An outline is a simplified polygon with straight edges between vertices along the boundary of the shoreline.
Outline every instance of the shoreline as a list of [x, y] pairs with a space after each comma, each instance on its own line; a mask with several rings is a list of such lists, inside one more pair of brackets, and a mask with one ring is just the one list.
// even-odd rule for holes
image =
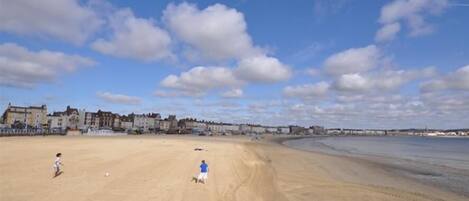
[[[449, 175], [453, 177], [453, 181], [456, 175], [467, 177], [469, 176], [464, 170], [451, 167], [442, 167], [435, 165], [427, 164], [423, 162], [391, 157], [350, 153], [346, 151], [337, 149], [328, 145], [321, 143], [325, 148], [316, 148], [312, 149], [297, 147], [285, 144], [288, 140], [283, 140], [281, 145], [294, 149], [311, 153], [341, 158], [348, 160], [355, 160], [369, 167], [382, 169], [394, 176], [404, 178], [423, 185], [433, 187], [452, 193], [454, 193], [462, 197], [469, 198], [469, 193], [464, 190], [463, 184], [454, 187], [450, 181], [444, 180], [446, 182], [439, 181], [434, 179], [445, 175]], [[322, 150], [321, 149], [331, 149], [333, 152]], [[302, 140], [300, 139], [290, 139], [293, 140]], [[325, 136], [321, 136], [317, 138], [322, 138]]]
[[[421, 201], [466, 200], [463, 197], [405, 179], [395, 178], [385, 170], [357, 160], [325, 155], [294, 149], [278, 143], [292, 138], [271, 136], [259, 141], [250, 141], [248, 137], [240, 136], [224, 137], [176, 136], [118, 136], [114, 137], [102, 136], [96, 137], [92, 136], [52, 137], [25, 137], [0, 138], [0, 146], [4, 149], [0, 154], [0, 193], [5, 200], [18, 201], [26, 200], [43, 201], [53, 198], [59, 200], [100, 200], [107, 201], [118, 199], [122, 201], [133, 200], [262, 200], [302, 200], [306, 201], [315, 200], [329, 201], [352, 200], [380, 200], [403, 201], [412, 200]], [[211, 169], [207, 185], [199, 185], [190, 181], [196, 171], [201, 159], [206, 159]], [[50, 179], [50, 163], [58, 149], [64, 154], [65, 173], [56, 179]], [[201, 147], [205, 151], [194, 151], [194, 147]], [[103, 176], [104, 172], [111, 172], [109, 177]]]

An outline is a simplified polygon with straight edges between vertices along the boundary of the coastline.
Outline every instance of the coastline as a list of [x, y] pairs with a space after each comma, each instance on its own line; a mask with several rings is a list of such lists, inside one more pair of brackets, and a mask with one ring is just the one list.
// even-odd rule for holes
[[[400, 201], [415, 200], [462, 201], [466, 198], [403, 178], [397, 178], [385, 169], [374, 164], [350, 158], [333, 156], [298, 150], [280, 144], [284, 141], [292, 139], [271, 137], [258, 141], [251, 141], [246, 137], [207, 137], [185, 136], [132, 136], [98, 137], [81, 136], [71, 137], [54, 137], [24, 137], [0, 138], [0, 145], [3, 150], [0, 154], [0, 194], [3, 200], [19, 201], [23, 200], [40, 201], [53, 199], [58, 200], [100, 200], [107, 201], [118, 199], [122, 201], [133, 200], [276, 200], [318, 200], [329, 201], [352, 200], [383, 200]], [[210, 167], [209, 182], [205, 185], [192, 183], [191, 179], [197, 172], [197, 166], [201, 159], [206, 159]], [[54, 180], [50, 176], [50, 163], [58, 149], [64, 154], [64, 174]], [[205, 151], [194, 151], [194, 147], [201, 147]], [[102, 175], [107, 171], [111, 172], [109, 178]]]
[[[446, 166], [442, 167], [418, 161], [381, 156], [371, 155], [361, 155], [353, 153], [353, 154], [344, 150], [339, 150], [334, 147], [319, 142], [321, 145], [314, 149], [309, 149], [301, 146], [287, 145], [289, 140], [282, 141], [282, 145], [291, 148], [316, 154], [340, 158], [347, 160], [357, 161], [365, 167], [370, 168], [377, 168], [384, 171], [391, 176], [401, 178], [427, 186], [456, 194], [461, 197], [468, 199], [469, 195], [468, 191], [463, 188], [467, 185], [463, 183], [464, 178], [469, 178], [468, 171]], [[378, 185], [381, 183], [377, 182], [368, 184]], [[394, 187], [400, 186], [390, 183]], [[325, 138], [322, 136], [316, 138], [318, 139]], [[360, 182], [359, 180], [355, 180], [352, 182]], [[442, 177], [453, 177], [450, 179]], [[326, 151], [323, 149], [329, 149]]]

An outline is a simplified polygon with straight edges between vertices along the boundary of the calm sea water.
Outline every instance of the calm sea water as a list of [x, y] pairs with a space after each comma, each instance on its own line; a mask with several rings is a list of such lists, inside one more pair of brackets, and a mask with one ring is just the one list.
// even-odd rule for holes
[[469, 138], [426, 137], [319, 137], [317, 138], [308, 138], [297, 140], [293, 140], [284, 142], [285, 145], [300, 149], [338, 155], [345, 155], [367, 159], [387, 165], [390, 165], [392, 170], [400, 174], [417, 179], [421, 181], [445, 188], [469, 197], [469, 162]]

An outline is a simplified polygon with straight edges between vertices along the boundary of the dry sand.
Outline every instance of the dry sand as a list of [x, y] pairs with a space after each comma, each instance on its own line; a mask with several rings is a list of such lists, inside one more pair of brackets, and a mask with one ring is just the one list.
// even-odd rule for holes
[[[247, 201], [264, 200], [322, 200], [329, 201], [352, 200], [362, 201], [367, 200], [468, 200], [463, 197], [389, 174], [385, 169], [362, 161], [294, 150], [269, 141], [254, 143], [242, 138], [180, 137], [129, 136], [113, 137], [22, 137], [0, 138], [0, 201], [53, 201], [57, 200], [94, 201], [186, 200], [190, 201], [233, 200]], [[199, 170], [198, 166], [202, 159], [206, 160], [210, 168], [208, 184], [198, 184], [193, 181]], [[63, 152], [64, 173], [54, 179], [52, 165], [57, 152]], [[198, 146], [205, 151], [194, 151]], [[105, 172], [111, 173], [107, 178]]]

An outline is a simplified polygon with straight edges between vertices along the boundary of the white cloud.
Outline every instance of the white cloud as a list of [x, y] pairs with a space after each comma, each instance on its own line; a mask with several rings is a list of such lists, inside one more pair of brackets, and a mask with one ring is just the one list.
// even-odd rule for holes
[[23, 0], [8, 0], [0, 2], [0, 31], [26, 35], [38, 36], [53, 39], [59, 39], [76, 44], [81, 44], [86, 41], [89, 37], [99, 29], [103, 22], [90, 7], [80, 4], [78, 0], [63, 0], [59, 1], [53, 0], [43, 0], [39, 1]]
[[424, 68], [415, 70], [389, 70], [382, 72], [377, 73], [376, 75], [370, 75], [374, 78], [373, 80], [374, 84], [378, 89], [383, 90], [392, 90], [398, 88], [403, 85], [411, 81], [418, 79], [431, 77], [435, 75], [436, 71], [434, 67], [428, 67]]
[[458, 69], [454, 72], [452, 72], [445, 76], [426, 82], [421, 85], [421, 90], [424, 92], [429, 92], [443, 90], [464, 90], [469, 91], [469, 64]]
[[123, 9], [115, 12], [110, 18], [110, 24], [113, 30], [113, 35], [108, 39], [98, 39], [91, 44], [92, 48], [104, 54], [112, 55], [117, 57], [137, 59], [137, 60], [150, 61], [172, 57], [172, 54], [170, 50], [171, 39], [168, 33], [164, 30], [156, 26], [151, 19], [136, 18], [130, 9]]
[[243, 96], [243, 90], [238, 88], [234, 88], [236, 89], [233, 89], [226, 91], [221, 94], [222, 97], [227, 98], [239, 98]]
[[396, 34], [400, 31], [401, 27], [399, 23], [395, 22], [396, 23], [392, 23], [384, 25], [382, 28], [380, 28], [376, 34], [375, 39], [375, 41], [381, 42], [385, 41], [389, 41], [394, 39]]
[[439, 92], [421, 94], [421, 99], [424, 104], [433, 110], [436, 110], [437, 113], [441, 113], [446, 114], [451, 113], [458, 114], [462, 114], [463, 117], [469, 120], [469, 116], [467, 115], [469, 111], [469, 93], [463, 91], [462, 93], [446, 93], [443, 91], [437, 91]]
[[288, 86], [284, 88], [283, 92], [285, 96], [290, 97], [294, 97], [304, 99], [312, 99], [320, 97], [322, 97], [327, 94], [327, 93], [329, 89], [329, 84], [325, 82], [320, 82], [318, 83], [312, 84], [308, 84], [296, 86]]
[[[247, 26], [242, 13], [234, 9], [221, 4], [215, 4], [201, 10], [196, 5], [187, 3], [168, 5], [163, 14], [163, 20], [168, 28], [175, 36], [175, 40], [182, 42], [183, 53], [191, 62], [200, 61], [216, 63], [220, 62], [231, 63], [237, 62], [236, 66], [232, 68], [220, 67], [207, 67], [199, 66], [192, 69], [179, 75], [169, 75], [161, 82], [161, 86], [175, 90], [177, 95], [199, 96], [204, 95], [207, 91], [215, 89], [232, 89], [221, 94], [224, 97], [239, 97], [243, 95], [240, 86], [249, 83], [272, 83], [286, 80], [290, 78], [292, 73], [290, 68], [286, 65], [282, 63], [276, 58], [267, 56], [264, 50], [253, 45], [251, 38], [247, 32]], [[168, 92], [160, 92], [156, 95], [161, 96], [166, 96]]]
[[177, 90], [182, 91], [187, 95], [192, 95], [197, 96], [203, 94], [207, 91], [211, 89], [217, 89], [229, 87], [234, 87], [242, 85], [242, 81], [238, 80], [230, 69], [222, 67], [208, 67], [198, 66], [200, 67], [195, 67], [190, 70], [186, 72], [181, 73], [179, 76], [175, 75], [170, 75], [161, 81], [161, 85], [165, 87]]
[[[365, 96], [360, 95], [344, 96], [340, 98], [344, 100], [338, 103], [330, 102], [327, 104], [312, 102], [308, 102], [297, 104], [286, 104], [282, 113], [283, 120], [292, 119], [299, 123], [308, 125], [312, 122], [320, 122], [319, 124], [329, 127], [358, 128], [387, 128], [424, 127], [429, 124], [435, 127], [450, 127], [448, 123], [444, 119], [460, 118], [469, 108], [463, 104], [466, 100], [445, 97], [443, 101], [438, 101], [439, 103], [446, 102], [447, 107], [438, 107], [439, 104], [431, 103], [417, 97], [404, 97], [399, 95], [389, 94], [382, 95], [378, 94], [372, 94]], [[464, 121], [459, 120], [453, 123], [461, 125]], [[445, 113], [449, 115], [440, 116], [440, 113]], [[462, 119], [468, 119], [464, 115]]]
[[340, 95], [336, 96], [336, 98], [337, 102], [342, 103], [352, 103], [354, 102], [363, 100], [365, 97], [366, 96], [359, 94], [361, 95]]
[[0, 85], [6, 86], [31, 88], [40, 83], [53, 81], [61, 72], [71, 72], [82, 66], [89, 66], [94, 65], [94, 61], [88, 58], [75, 55], [68, 55], [61, 52], [57, 52], [45, 50], [41, 50], [36, 52], [31, 51], [14, 43], [5, 43], [0, 45]]
[[251, 38], [247, 32], [247, 26], [242, 13], [234, 9], [221, 4], [216, 4], [199, 11], [195, 4], [182, 3], [178, 5], [170, 4], [164, 11], [163, 18], [170, 30], [182, 41], [190, 45], [190, 51], [197, 51], [189, 53], [192, 55], [200, 55], [205, 59], [219, 61], [227, 59], [238, 59], [259, 54], [263, 52], [260, 48], [254, 46]]
[[124, 104], [133, 105], [137, 105], [141, 103], [141, 99], [137, 97], [124, 95], [120, 94], [115, 94], [108, 92], [99, 92], [95, 95], [100, 98], [106, 101], [111, 103]]
[[415, 70], [389, 70], [373, 72], [365, 73], [358, 73], [341, 75], [334, 83], [334, 88], [340, 91], [353, 91], [357, 92], [378, 91], [388, 91], [397, 89], [409, 82], [417, 79], [430, 77], [435, 75], [435, 68], [431, 67]]
[[339, 75], [344, 74], [364, 72], [369, 70], [375, 67], [379, 63], [381, 56], [379, 49], [374, 45], [370, 45], [362, 48], [352, 48], [335, 54], [327, 58], [325, 62], [325, 69], [327, 73], [334, 75]]
[[272, 57], [262, 56], [257, 56], [259, 57], [254, 57], [243, 59], [238, 63], [238, 67], [234, 70], [237, 77], [244, 80], [254, 82], [259, 82], [270, 83], [275, 82], [284, 81], [290, 78], [292, 73], [289, 67], [283, 64], [277, 59]]
[[398, 33], [400, 29], [397, 29], [396, 25], [392, 25], [402, 21], [406, 22], [410, 30], [410, 36], [416, 36], [426, 34], [433, 32], [433, 27], [425, 21], [424, 17], [428, 15], [435, 15], [439, 14], [446, 8], [448, 4], [448, 0], [394, 0], [394, 1], [382, 7], [380, 16], [379, 21], [384, 27], [379, 30], [376, 36], [377, 40], [384, 39], [380, 41], [391, 40]]
[[355, 74], [348, 74], [342, 75], [335, 81], [334, 85], [335, 89], [342, 91], [363, 91], [367, 90], [371, 88], [372, 84], [368, 79], [361, 75], [357, 73], [353, 73]]
[[[161, 85], [164, 87], [173, 89], [179, 91], [176, 95], [195, 96], [199, 96], [203, 95], [208, 91], [213, 89], [234, 88], [233, 90], [224, 93], [221, 95], [225, 97], [232, 96], [242, 96], [242, 91], [237, 87], [250, 82], [259, 82], [270, 83], [285, 80], [291, 76], [291, 72], [289, 68], [281, 63], [275, 58], [263, 56], [241, 60], [238, 65], [234, 70], [226, 67], [207, 67], [201, 66], [195, 67], [188, 71], [180, 74], [182, 75], [169, 75], [161, 81]], [[166, 96], [169, 92], [159, 92], [156, 96]], [[173, 95], [174, 92], [169, 94]]]

